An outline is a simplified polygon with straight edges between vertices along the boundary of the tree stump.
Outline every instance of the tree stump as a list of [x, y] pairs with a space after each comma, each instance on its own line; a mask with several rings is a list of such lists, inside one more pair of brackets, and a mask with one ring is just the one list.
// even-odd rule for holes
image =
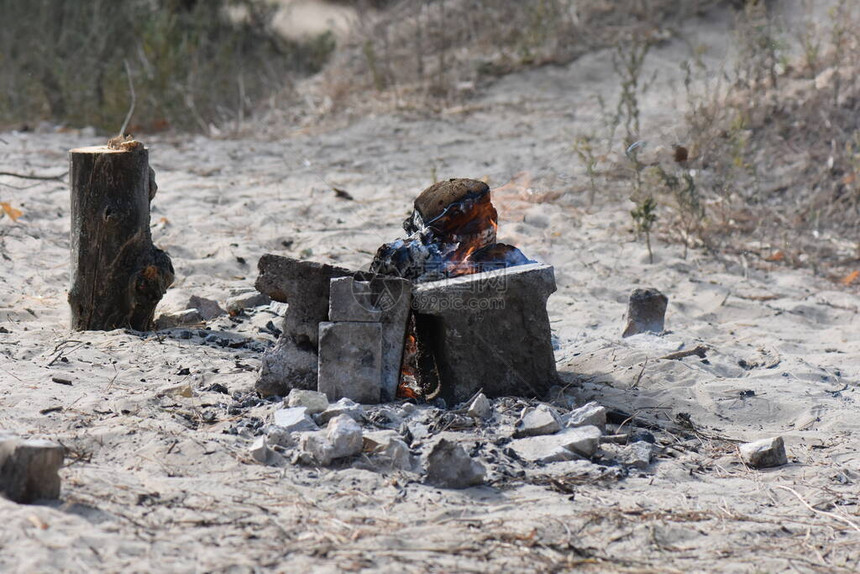
[[150, 229], [150, 202], [157, 190], [154, 174], [148, 163], [148, 152], [142, 143], [115, 138], [105, 145], [70, 150], [71, 222], [71, 285], [69, 293], [73, 328], [79, 330], [109, 330], [117, 328], [130, 328], [143, 331], [151, 328], [155, 307], [174, 279], [174, 271], [169, 256], [152, 244]]

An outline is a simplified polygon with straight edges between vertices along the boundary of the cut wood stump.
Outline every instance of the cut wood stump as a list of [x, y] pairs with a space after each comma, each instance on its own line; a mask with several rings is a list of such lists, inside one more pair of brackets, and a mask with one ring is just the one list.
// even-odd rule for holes
[[148, 151], [141, 142], [116, 138], [105, 145], [70, 150], [71, 220], [71, 285], [69, 293], [73, 328], [79, 330], [109, 330], [117, 328], [130, 328], [143, 331], [151, 329], [155, 307], [174, 279], [174, 270], [168, 254], [152, 245], [150, 229], [150, 203], [157, 190], [154, 174], [148, 163]]

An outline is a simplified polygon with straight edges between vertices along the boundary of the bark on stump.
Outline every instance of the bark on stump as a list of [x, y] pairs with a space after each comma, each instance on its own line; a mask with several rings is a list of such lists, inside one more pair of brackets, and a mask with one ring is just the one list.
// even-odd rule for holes
[[169, 255], [152, 245], [150, 229], [150, 202], [157, 190], [154, 175], [148, 164], [148, 152], [141, 142], [127, 141], [108, 145], [74, 149], [70, 151], [71, 219], [71, 286], [69, 294], [72, 316], [72, 328], [79, 330], [109, 330], [118, 328], [151, 329], [155, 307], [175, 277]]

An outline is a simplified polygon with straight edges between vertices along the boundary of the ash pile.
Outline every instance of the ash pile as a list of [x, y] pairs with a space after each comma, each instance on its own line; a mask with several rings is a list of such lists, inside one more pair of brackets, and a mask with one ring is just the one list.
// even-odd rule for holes
[[511, 397], [490, 399], [481, 393], [450, 410], [409, 400], [387, 405], [362, 405], [344, 398], [332, 403], [319, 391], [292, 390], [282, 403], [271, 408], [268, 424], [254, 431], [244, 427], [239, 434], [253, 441], [248, 453], [255, 462], [274, 466], [301, 465], [316, 467], [355, 468], [402, 475], [405, 480], [443, 488], [465, 488], [484, 484], [498, 486], [521, 483], [537, 484], [572, 494], [575, 484], [617, 481], [632, 472], [644, 472], [672, 437], [630, 425], [633, 417], [607, 409], [593, 402], [571, 409], [572, 398], [555, 388], [555, 399], [550, 403]]

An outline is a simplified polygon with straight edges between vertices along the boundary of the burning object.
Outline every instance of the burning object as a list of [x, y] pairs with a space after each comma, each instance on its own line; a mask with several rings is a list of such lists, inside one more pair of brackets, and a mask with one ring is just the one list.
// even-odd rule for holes
[[[432, 399], [439, 396], [452, 403], [466, 401], [482, 388], [487, 397], [510, 395], [540, 396], [557, 381], [546, 302], [555, 287], [553, 267], [529, 260], [518, 248], [495, 241], [499, 217], [490, 199], [490, 188], [482, 182], [468, 179], [452, 179], [429, 186], [414, 202], [414, 210], [403, 226], [408, 236], [380, 247], [367, 273], [266, 255], [261, 261], [258, 289], [278, 301], [289, 302], [282, 338], [263, 360], [263, 370], [256, 389], [263, 394], [285, 394], [291, 388], [310, 388], [314, 378], [318, 389], [334, 401], [342, 397], [369, 403], [405, 397]], [[316, 326], [316, 338], [308, 332]]]
[[496, 242], [498, 214], [490, 199], [490, 189], [484, 182], [468, 179], [451, 179], [437, 183], [423, 191], [415, 201], [413, 213], [402, 225], [409, 237], [383, 245], [378, 251], [370, 268], [371, 273], [398, 276], [418, 282], [437, 280], [460, 275], [476, 273], [532, 262], [517, 248]]

